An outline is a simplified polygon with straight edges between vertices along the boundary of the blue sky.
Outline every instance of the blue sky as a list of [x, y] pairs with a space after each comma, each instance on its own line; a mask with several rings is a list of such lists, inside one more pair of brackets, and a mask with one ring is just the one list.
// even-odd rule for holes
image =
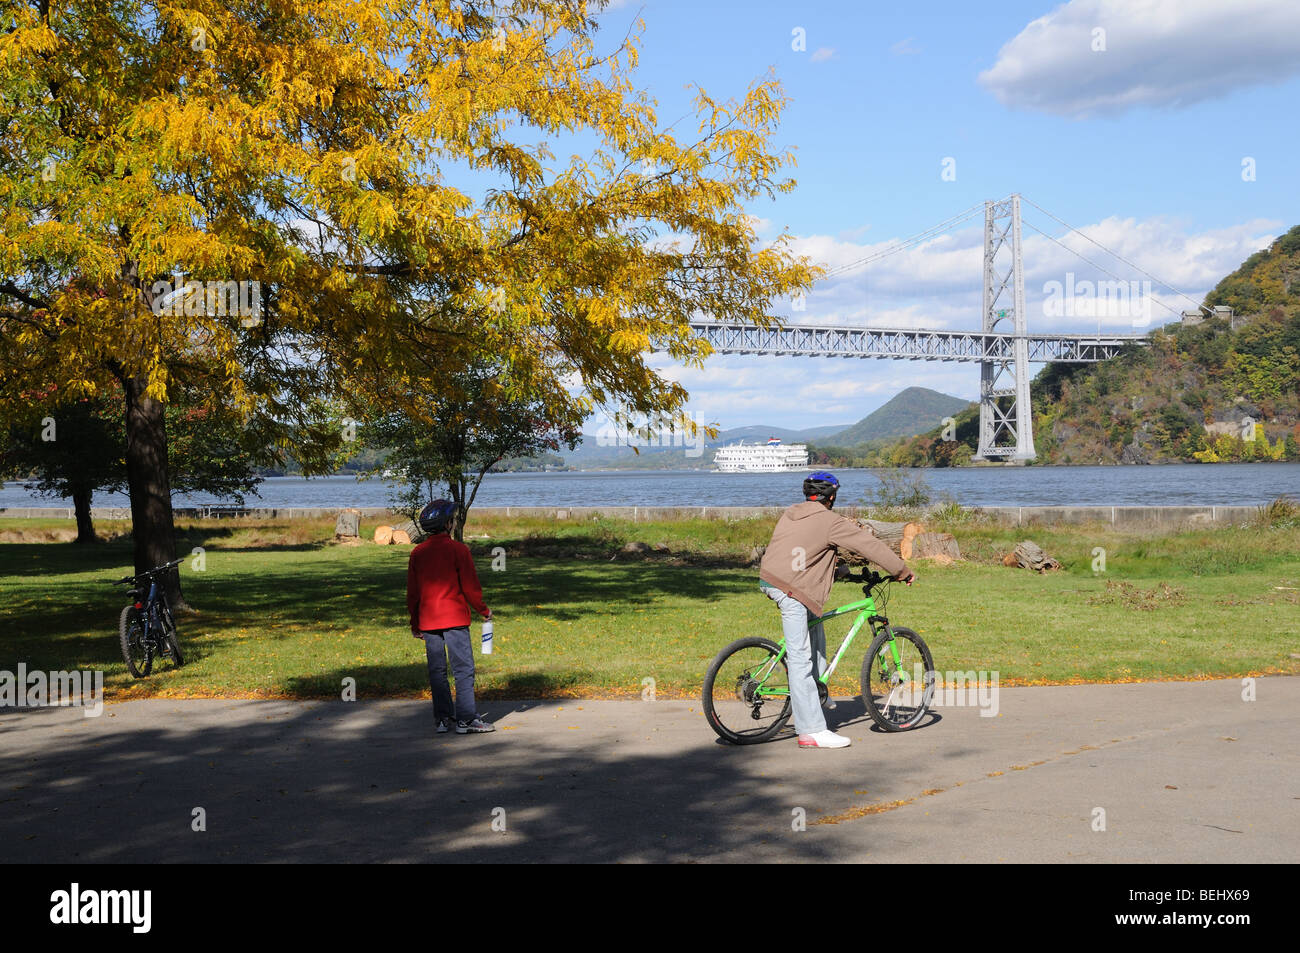
[[[689, 112], [691, 83], [718, 99], [737, 97], [772, 69], [790, 98], [775, 145], [796, 148], [795, 192], [752, 208], [767, 239], [788, 228], [799, 251], [829, 265], [846, 264], [987, 200], [1018, 192], [1197, 301], [1221, 276], [1300, 219], [1297, 165], [1300, 147], [1300, 7], [1294, 0], [1074, 0], [1065, 4], [1021, 2], [842, 3], [623, 1], [603, 13], [604, 35], [612, 43], [640, 16], [645, 24], [637, 81], [656, 96], [665, 123]], [[754, 424], [794, 427], [855, 421], [911, 383], [974, 399], [978, 389], [978, 365], [720, 356], [699, 372], [656, 359], [663, 375], [686, 383], [696, 420], [726, 427]], [[977, 328], [980, 304], [981, 216], [942, 238], [819, 285], [794, 320], [893, 327]], [[1050, 282], [1106, 277], [1026, 226], [1025, 263], [1029, 326], [1034, 331], [1132, 330], [1130, 319], [1050, 316], [1042, 307]], [[1125, 280], [1145, 277], [1079, 239], [1065, 242]], [[1025, 221], [1060, 239], [1066, 229], [1027, 206]], [[1157, 285], [1153, 295], [1177, 311], [1192, 304]], [[1176, 317], [1156, 304], [1153, 325]]]

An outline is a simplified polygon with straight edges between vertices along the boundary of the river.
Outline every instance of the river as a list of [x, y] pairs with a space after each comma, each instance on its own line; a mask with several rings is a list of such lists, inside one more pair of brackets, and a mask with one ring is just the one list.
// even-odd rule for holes
[[[1187, 464], [1152, 466], [1116, 466], [990, 467], [902, 471], [921, 475], [936, 500], [946, 495], [967, 506], [1146, 505], [1259, 505], [1284, 494], [1300, 497], [1300, 463], [1258, 463], [1254, 464]], [[785, 505], [798, 500], [803, 474], [725, 474], [709, 471], [578, 471], [568, 472], [492, 474], [486, 478], [474, 504], [478, 506], [564, 506], [627, 505], [662, 506], [740, 506]], [[367, 507], [388, 505], [389, 486], [379, 480], [359, 481], [348, 475], [308, 479], [293, 477], [267, 478], [259, 487], [260, 497], [247, 496], [247, 505], [275, 507]], [[880, 484], [875, 470], [834, 470], [841, 481], [840, 503], [853, 504]], [[20, 483], [5, 483], [0, 490], [0, 507], [69, 506], [71, 501], [39, 497], [26, 491]], [[179, 494], [173, 500], [178, 507], [221, 502], [210, 496]], [[101, 507], [129, 505], [123, 494], [97, 494], [93, 505]]]

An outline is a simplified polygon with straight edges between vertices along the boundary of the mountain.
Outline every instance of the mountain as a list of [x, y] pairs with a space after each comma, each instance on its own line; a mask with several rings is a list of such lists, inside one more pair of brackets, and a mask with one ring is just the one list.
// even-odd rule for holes
[[971, 402], [922, 387], [909, 387], [855, 424], [843, 430], [825, 436], [817, 442], [838, 447], [851, 447], [877, 440], [912, 436], [923, 433], [942, 424], [945, 417], [952, 417], [968, 407]]
[[784, 443], [803, 443], [822, 438], [845, 429], [849, 425], [837, 424], [799, 430], [795, 430], [759, 425], [742, 427], [719, 431], [718, 438], [709, 442], [709, 446], [720, 446], [734, 444], [743, 440], [747, 443], [765, 441], [770, 437], [778, 437]]

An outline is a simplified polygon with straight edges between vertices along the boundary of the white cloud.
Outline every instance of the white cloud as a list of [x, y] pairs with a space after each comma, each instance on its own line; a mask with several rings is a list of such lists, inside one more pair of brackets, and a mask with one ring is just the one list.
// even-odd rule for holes
[[1182, 106], [1225, 95], [1241, 87], [1280, 82], [1300, 72], [1300, 4], [1293, 0], [1073, 0], [1034, 21], [1003, 46], [993, 67], [981, 73], [978, 80], [1005, 105], [1075, 117], [1118, 113], [1136, 106]]
[[896, 55], [915, 55], [921, 52], [920, 48], [915, 46], [913, 42], [913, 38], [909, 37], [890, 46], [890, 52]]
[[813, 52], [811, 56], [811, 62], [816, 63], [824, 62], [833, 58], [836, 52], [834, 48], [828, 47], [820, 47]]

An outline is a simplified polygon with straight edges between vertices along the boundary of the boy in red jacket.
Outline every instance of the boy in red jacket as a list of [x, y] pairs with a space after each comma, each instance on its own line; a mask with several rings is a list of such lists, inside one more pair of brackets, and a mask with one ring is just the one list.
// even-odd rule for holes
[[[446, 733], [454, 723], [457, 734], [490, 732], [496, 729], [477, 714], [474, 695], [475, 665], [470, 631], [471, 607], [486, 620], [491, 619], [468, 546], [449, 537], [448, 530], [456, 505], [448, 500], [435, 500], [422, 509], [418, 521], [422, 530], [431, 535], [412, 550], [408, 567], [407, 599], [412, 635], [425, 640], [428, 669], [438, 733]], [[455, 683], [455, 705], [448, 682], [448, 654]]]

